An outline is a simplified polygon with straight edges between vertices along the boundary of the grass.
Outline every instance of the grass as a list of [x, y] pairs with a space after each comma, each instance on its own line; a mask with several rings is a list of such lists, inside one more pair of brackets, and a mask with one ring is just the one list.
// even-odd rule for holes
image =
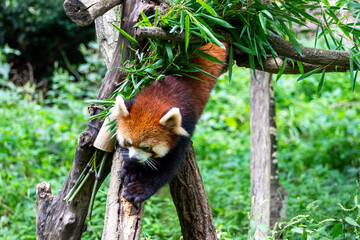
[[[357, 182], [359, 170], [360, 146], [360, 109], [358, 89], [351, 93], [351, 89], [345, 74], [328, 74], [322, 91], [319, 95], [316, 91], [320, 76], [312, 76], [296, 84], [296, 76], [283, 76], [275, 85], [277, 112], [280, 181], [289, 193], [286, 210], [287, 221], [296, 216], [309, 212], [306, 208], [308, 204], [316, 200], [316, 210], [311, 209], [311, 217], [284, 231], [285, 239], [302, 239], [302, 229], [311, 230], [313, 239], [332, 239], [332, 229], [335, 223], [329, 222], [316, 226], [321, 220], [331, 217], [340, 220], [350, 216], [357, 222], [357, 212], [346, 212], [341, 209], [338, 202], [349, 208], [354, 205], [354, 196], [359, 195]], [[75, 99], [72, 89], [80, 90], [75, 83], [71, 88], [66, 84], [57, 84], [62, 86], [54, 94], [52, 106], [46, 105], [27, 88], [0, 88], [0, 235], [7, 239], [35, 239], [35, 184], [45, 181], [51, 182], [54, 194], [60, 189], [70, 168], [75, 150], [78, 135], [85, 127], [87, 117], [86, 106], [83, 101]], [[249, 74], [247, 70], [236, 69], [231, 82], [224, 75], [219, 81], [198, 125], [193, 139], [199, 165], [216, 227], [222, 234], [221, 239], [247, 239], [250, 207], [249, 144], [250, 137], [249, 126]], [[167, 186], [145, 203], [142, 239], [179, 239], [181, 235], [178, 219]], [[106, 198], [108, 179], [102, 187], [96, 198], [92, 219], [82, 239], [101, 239], [101, 235]], [[354, 226], [344, 223], [343, 233], [346, 239], [355, 238]], [[67, 79], [64, 71], [56, 71], [56, 80], [61, 83]], [[61, 99], [61, 103], [54, 100]]]

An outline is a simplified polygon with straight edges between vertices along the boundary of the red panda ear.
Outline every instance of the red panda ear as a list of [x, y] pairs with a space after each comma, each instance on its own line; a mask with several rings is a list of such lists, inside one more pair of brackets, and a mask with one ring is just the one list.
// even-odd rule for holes
[[121, 95], [118, 95], [116, 98], [115, 105], [114, 105], [112, 114], [115, 118], [122, 117], [127, 117], [129, 114], [129, 112], [127, 108], [126, 107], [124, 100]]
[[173, 107], [175, 108], [170, 109], [159, 121], [160, 125], [162, 125], [172, 130], [175, 134], [189, 137], [189, 135], [184, 128], [181, 127], [182, 118], [180, 112], [179, 108]]

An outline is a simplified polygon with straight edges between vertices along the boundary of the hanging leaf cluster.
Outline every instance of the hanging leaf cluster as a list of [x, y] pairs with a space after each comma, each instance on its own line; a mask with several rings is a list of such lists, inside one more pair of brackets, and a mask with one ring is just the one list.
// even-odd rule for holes
[[[229, 65], [229, 73], [231, 79], [233, 47], [249, 55], [249, 64], [251, 68], [255, 69], [256, 60], [262, 68], [262, 61], [270, 57], [279, 57], [272, 45], [271, 35], [276, 35], [291, 42], [298, 54], [302, 55], [301, 45], [299, 41], [299, 29], [308, 29], [309, 22], [315, 27], [314, 48], [319, 47], [319, 42], [324, 42], [323, 46], [332, 50], [345, 50], [350, 51], [350, 80], [352, 88], [355, 88], [356, 79], [360, 65], [360, 53], [359, 49], [360, 39], [360, 2], [356, 0], [341, 0], [332, 5], [326, 0], [309, 1], [305, 0], [262, 1], [254, 0], [170, 0], [171, 6], [165, 14], [161, 14], [156, 10], [154, 14], [148, 16], [143, 13], [136, 27], [159, 27], [173, 34], [185, 34], [184, 42], [178, 42], [155, 39], [148, 39], [147, 45], [140, 50], [137, 46], [137, 41], [118, 27], [115, 27], [132, 42], [134, 49], [131, 60], [118, 67], [129, 72], [128, 76], [120, 85], [113, 95], [120, 94], [126, 99], [131, 98], [143, 87], [170, 74], [181, 75], [186, 75], [190, 72], [199, 70], [199, 66], [192, 66], [189, 60], [195, 54], [216, 62], [217, 60], [197, 50], [203, 43], [210, 42], [223, 47], [222, 42], [231, 42]], [[325, 70], [322, 66], [305, 74], [301, 61], [293, 62], [293, 66], [297, 65], [302, 75], [298, 80], [301, 80], [315, 73], [321, 73], [324, 80]], [[191, 43], [191, 35], [203, 39], [200, 43]], [[279, 67], [278, 79], [283, 73], [285, 65]], [[322, 80], [319, 84], [319, 91], [323, 84]]]

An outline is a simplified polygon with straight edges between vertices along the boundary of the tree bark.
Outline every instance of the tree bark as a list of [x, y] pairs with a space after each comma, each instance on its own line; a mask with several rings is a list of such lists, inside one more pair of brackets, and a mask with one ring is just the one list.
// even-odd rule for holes
[[203, 185], [202, 178], [197, 164], [194, 150], [192, 144], [190, 144], [187, 151], [185, 159], [173, 180], [170, 183], [170, 189], [177, 212], [182, 230], [183, 238], [186, 240], [210, 240], [217, 239], [216, 231], [214, 227], [211, 211], [207, 199], [207, 195]]
[[95, 25], [97, 40], [99, 47], [100, 53], [108, 70], [111, 68], [111, 61], [113, 57], [117, 44], [119, 37], [119, 31], [112, 26], [115, 25], [121, 27], [122, 5], [118, 5], [113, 8], [107, 12], [103, 15], [95, 19]]
[[250, 238], [258, 240], [266, 236], [268, 233], [262, 226], [266, 226], [267, 229], [272, 229], [275, 223], [278, 219], [280, 215], [281, 203], [281, 199], [279, 193], [280, 186], [278, 181], [277, 160], [277, 153], [275, 107], [274, 95], [271, 82], [272, 74], [259, 71], [256, 71], [256, 80], [252, 71], [251, 78], [250, 101], [250, 118], [251, 138], [250, 149], [251, 161], [250, 165], [251, 185], [251, 221]]
[[272, 77], [269, 77], [269, 95], [270, 99], [269, 106], [269, 121], [270, 143], [271, 144], [270, 149], [271, 158], [270, 160], [271, 164], [270, 171], [270, 195], [271, 199], [270, 204], [270, 223], [269, 228], [272, 229], [275, 227], [276, 222], [280, 219], [285, 219], [285, 212], [282, 214], [279, 213], [284, 210], [285, 202], [287, 198], [287, 193], [285, 188], [281, 187], [279, 180], [278, 163], [278, 156], [277, 135], [276, 114], [276, 110], [275, 93], [273, 88], [273, 84]]
[[122, 187], [120, 177], [120, 172], [122, 168], [123, 164], [123, 160], [121, 156], [120, 151], [117, 150], [114, 155], [110, 181], [106, 206], [106, 211], [105, 216], [103, 233], [102, 238], [104, 240], [117, 240], [140, 239], [142, 220], [144, 205], [143, 203], [139, 203], [131, 204], [121, 197]]
[[86, 26], [90, 24], [98, 17], [102, 15], [115, 6], [123, 3], [124, 0], [65, 0], [64, 5], [64, 9], [67, 16], [75, 23], [80, 26]]
[[[79, 138], [74, 160], [72, 167], [66, 180], [62, 188], [57, 196], [52, 196], [50, 187], [45, 184], [38, 185], [37, 190], [37, 239], [55, 239], [59, 240], [80, 239], [82, 232], [86, 229], [85, 220], [91, 196], [91, 192], [94, 181], [93, 177], [85, 185], [74, 200], [68, 203], [64, 198], [76, 181], [88, 162], [95, 150], [92, 145], [102, 124], [101, 119], [96, 119], [91, 121]], [[127, 73], [115, 67], [123, 65], [122, 59], [128, 60], [130, 43], [126, 38], [119, 36], [118, 42], [112, 62], [111, 66], [113, 70], [107, 72], [99, 91], [97, 99], [108, 99], [116, 89], [118, 81], [125, 78]], [[153, 6], [139, 1], [126, 1], [124, 9], [124, 20], [123, 29], [132, 35], [134, 25], [140, 15], [141, 11], [144, 11]], [[102, 182], [110, 171], [112, 154], [108, 154], [104, 174], [99, 181]], [[97, 114], [101, 111], [95, 107], [93, 114]], [[120, 51], [124, 42], [124, 52]]]

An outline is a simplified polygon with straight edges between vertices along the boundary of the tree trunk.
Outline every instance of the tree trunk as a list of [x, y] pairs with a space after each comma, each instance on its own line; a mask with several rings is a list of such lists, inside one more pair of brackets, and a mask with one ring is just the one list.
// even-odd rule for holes
[[196, 158], [193, 146], [190, 144], [186, 153], [186, 157], [174, 179], [170, 183], [170, 189], [177, 212], [182, 230], [183, 238], [186, 240], [210, 240], [217, 239], [217, 237], [213, 222], [211, 211], [207, 199], [207, 195], [204, 188], [202, 180], [196, 160]]
[[[269, 77], [269, 98], [270, 96], [269, 117], [270, 125], [269, 125], [271, 149], [270, 148], [271, 160], [270, 191], [271, 200], [270, 203], [270, 223], [269, 228], [272, 229], [275, 227], [276, 222], [280, 219], [285, 219], [286, 214], [285, 212], [285, 208], [287, 196], [286, 188], [281, 187], [279, 180], [278, 163], [278, 157], [277, 136], [276, 113], [276, 109], [275, 94], [274, 92], [272, 79], [273, 78]], [[283, 210], [282, 214], [279, 213]]]
[[[101, 119], [96, 119], [91, 121], [79, 138], [74, 160], [72, 167], [64, 184], [57, 196], [53, 196], [49, 185], [45, 183], [37, 185], [37, 239], [55, 239], [59, 240], [80, 239], [82, 232], [86, 230], [85, 220], [91, 196], [92, 187], [94, 182], [93, 177], [85, 185], [74, 200], [70, 202], [66, 202], [64, 198], [74, 184], [92, 156], [95, 150], [92, 145], [102, 124]], [[147, 9], [152, 6], [141, 1], [126, 1], [124, 9], [124, 21], [123, 28], [127, 33], [132, 33], [134, 24], [136, 23], [140, 12]], [[126, 77], [127, 73], [115, 67], [113, 70], [107, 72], [101, 86], [97, 99], [107, 99], [115, 91], [118, 82]], [[128, 60], [130, 42], [120, 34], [111, 67], [122, 66], [122, 59]], [[104, 174], [99, 181], [102, 182], [110, 171], [112, 154], [108, 154]], [[101, 111], [95, 107], [93, 114], [97, 114]], [[122, 43], [124, 43], [124, 52], [121, 52]]]
[[107, 199], [103, 233], [102, 238], [104, 240], [117, 240], [140, 239], [141, 230], [142, 222], [142, 216], [144, 207], [144, 203], [137, 203], [133, 204], [128, 202], [121, 197], [122, 186], [120, 178], [120, 172], [122, 168], [123, 164], [123, 160], [119, 151], [118, 148], [114, 155], [112, 168], [111, 171], [111, 176]]
[[281, 199], [279, 196], [279, 191], [280, 187], [278, 178], [277, 161], [277, 149], [275, 109], [275, 103], [274, 94], [272, 86], [272, 74], [260, 71], [256, 71], [256, 80], [252, 70], [251, 72], [250, 109], [251, 147], [250, 145], [251, 162], [250, 166], [251, 180], [251, 219], [249, 237], [256, 240], [261, 239], [269, 233], [265, 229], [272, 229], [276, 221], [279, 219], [281, 206]]

